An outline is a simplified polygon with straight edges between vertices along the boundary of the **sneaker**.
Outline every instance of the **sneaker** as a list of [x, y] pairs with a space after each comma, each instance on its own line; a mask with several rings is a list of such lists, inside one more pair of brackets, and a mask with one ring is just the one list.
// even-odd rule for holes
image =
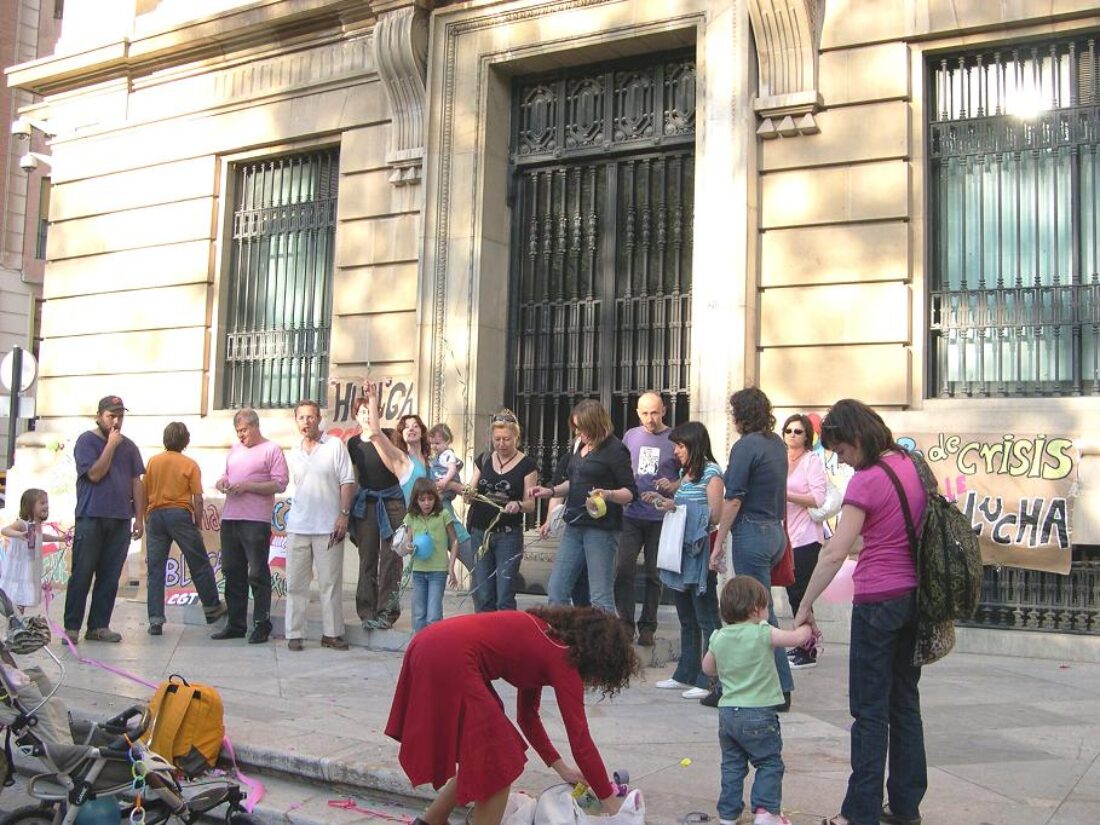
[[786, 652], [786, 656], [789, 661], [795, 659], [800, 648], [788, 648]]
[[85, 640], [114, 643], [118, 643], [122, 641], [122, 636], [108, 627], [100, 628], [88, 629], [85, 635]]
[[795, 656], [790, 659], [790, 669], [795, 670], [812, 668], [817, 666], [817, 662], [816, 651], [809, 651], [799, 648], [795, 650]]
[[152, 636], [161, 636], [163, 633], [163, 623], [151, 623], [148, 627], [148, 634]]
[[205, 619], [207, 624], [214, 623], [223, 616], [227, 614], [228, 610], [227, 605], [223, 602], [219, 602], [215, 605], [208, 608], [204, 608]]
[[77, 629], [70, 629], [66, 628], [64, 632], [69, 641], [74, 645], [79, 644], [79, 636], [80, 632], [79, 628]]
[[637, 644], [640, 646], [649, 647], [655, 645], [655, 634], [653, 630], [644, 629], [639, 631], [638, 635]]
[[710, 691], [708, 689], [697, 687], [693, 687], [682, 692], [681, 696], [686, 699], [698, 700], [704, 698], [709, 695]]
[[320, 646], [340, 651], [345, 651], [349, 649], [349, 646], [345, 639], [341, 636], [334, 637], [322, 636]]
[[661, 689], [673, 689], [684, 690], [692, 687], [692, 686], [678, 681], [671, 678], [669, 678], [655, 682], [655, 687]]
[[272, 629], [272, 624], [266, 621], [256, 624], [248, 638], [248, 644], [262, 644], [268, 642]]
[[740, 822], [740, 818], [736, 819], [729, 819], [719, 818], [719, 825], [736, 825]]
[[288, 649], [297, 652], [304, 650], [303, 640], [296, 638], [294, 639], [288, 639]]
[[763, 808], [757, 808], [754, 814], [753, 825], [791, 825], [790, 819], [781, 814], [774, 814]]

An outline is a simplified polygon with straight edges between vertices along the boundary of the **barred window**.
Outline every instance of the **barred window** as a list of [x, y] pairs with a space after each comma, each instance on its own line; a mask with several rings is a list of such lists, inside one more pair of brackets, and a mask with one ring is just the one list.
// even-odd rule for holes
[[1096, 35], [997, 48], [934, 59], [929, 64], [930, 99], [929, 146], [930, 171], [930, 396], [947, 397], [1061, 396], [1100, 394], [1100, 104]]
[[224, 372], [221, 407], [287, 408], [306, 397], [324, 405], [329, 364], [338, 172], [338, 150], [330, 149], [234, 164], [231, 168], [234, 197], [229, 275], [224, 294]]

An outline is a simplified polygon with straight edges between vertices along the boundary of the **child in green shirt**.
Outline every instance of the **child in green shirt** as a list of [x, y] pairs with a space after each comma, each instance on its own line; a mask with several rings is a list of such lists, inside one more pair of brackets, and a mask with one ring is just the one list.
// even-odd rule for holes
[[781, 789], [784, 770], [780, 725], [776, 708], [784, 702], [774, 658], [774, 648], [802, 646], [808, 639], [811, 631], [807, 624], [793, 631], [779, 630], [768, 624], [769, 593], [755, 578], [741, 575], [728, 580], [721, 594], [721, 616], [726, 625], [711, 635], [708, 651], [702, 661], [702, 672], [720, 678], [723, 690], [719, 703], [719, 739], [722, 752], [721, 769], [721, 790], [717, 806], [721, 825], [734, 825], [744, 809], [743, 788], [750, 761], [756, 771], [751, 793], [751, 807], [754, 813], [754, 825], [790, 825], [790, 820], [781, 814]]
[[452, 586], [457, 586], [455, 567], [459, 544], [455, 528], [455, 520], [450, 510], [443, 507], [442, 500], [434, 482], [423, 477], [415, 482], [411, 492], [409, 506], [404, 521], [407, 531], [406, 543], [414, 547], [430, 548], [430, 552], [416, 551], [412, 561], [412, 576], [413, 594], [412, 601], [414, 633], [441, 619], [444, 589], [449, 581]]

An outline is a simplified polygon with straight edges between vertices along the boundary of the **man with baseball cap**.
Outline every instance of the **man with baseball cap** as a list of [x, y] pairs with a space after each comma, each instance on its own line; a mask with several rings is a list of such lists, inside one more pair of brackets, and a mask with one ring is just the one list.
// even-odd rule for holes
[[138, 447], [120, 432], [126, 410], [121, 397], [110, 395], [99, 400], [95, 429], [80, 434], [74, 449], [77, 477], [76, 523], [72, 551], [72, 567], [65, 600], [64, 623], [66, 635], [76, 644], [83, 623], [89, 589], [92, 595], [85, 638], [92, 641], [120, 642], [122, 637], [109, 626], [117, 593], [119, 581], [131, 539], [139, 539], [143, 533], [146, 502], [141, 478], [145, 470]]

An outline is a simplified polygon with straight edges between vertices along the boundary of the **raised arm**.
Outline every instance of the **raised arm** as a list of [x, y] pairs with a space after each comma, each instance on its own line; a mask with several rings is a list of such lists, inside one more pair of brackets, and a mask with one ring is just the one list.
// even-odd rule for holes
[[361, 414], [365, 409], [365, 423], [360, 421], [369, 439], [376, 449], [382, 461], [389, 471], [400, 479], [407, 475], [411, 464], [409, 457], [398, 448], [383, 431], [381, 420], [380, 397], [377, 384], [368, 380], [364, 384], [364, 392], [367, 403], [360, 409]]

